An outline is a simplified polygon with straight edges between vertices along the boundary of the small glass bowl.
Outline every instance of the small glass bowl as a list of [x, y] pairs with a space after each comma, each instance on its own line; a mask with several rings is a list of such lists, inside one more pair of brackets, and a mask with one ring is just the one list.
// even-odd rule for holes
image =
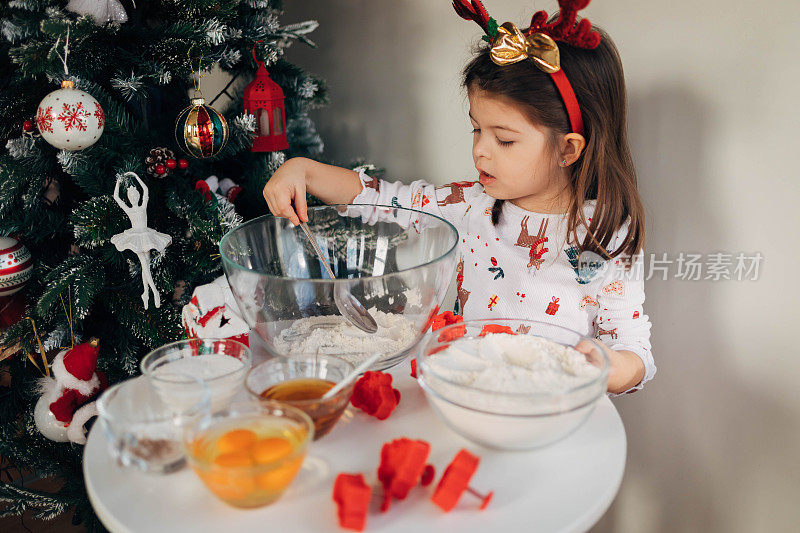
[[99, 421], [106, 434], [110, 452], [120, 465], [135, 468], [149, 473], [164, 474], [180, 469], [185, 463], [185, 454], [180, 442], [184, 427], [207, 415], [209, 410], [209, 393], [202, 380], [185, 375], [185, 382], [193, 387], [184, 394], [180, 403], [167, 404], [148, 379], [141, 376], [120, 382], [104, 391], [97, 402]]
[[251, 353], [248, 347], [241, 343], [230, 339], [207, 339], [191, 338], [164, 345], [148, 353], [141, 361], [141, 371], [151, 382], [166, 403], [180, 402], [187, 394], [191, 397], [194, 384], [193, 380], [187, 380], [187, 376], [194, 376], [201, 379], [209, 389], [211, 410], [216, 411], [229, 405], [241, 388], [245, 376], [251, 365]]
[[[521, 319], [478, 319], [460, 322], [429, 333], [420, 344], [417, 360], [418, 381], [438, 417], [455, 432], [476, 443], [487, 447], [508, 450], [522, 450], [538, 448], [554, 443], [572, 433], [586, 421], [601, 397], [606, 392], [609, 368], [609, 361], [606, 353], [596, 341], [566, 328], [547, 323]], [[541, 337], [568, 347], [574, 347], [583, 341], [589, 342], [587, 361], [599, 369], [597, 376], [568, 389], [552, 392], [533, 392], [529, 393], [492, 391], [461, 383], [449, 376], [433, 371], [425, 360], [450, 346], [478, 339], [485, 325], [507, 326], [514, 333]]]
[[276, 501], [295, 478], [303, 463], [309, 442], [313, 439], [314, 429], [312, 421], [303, 411], [279, 402], [256, 401], [235, 402], [226, 408], [200, 420], [186, 428], [183, 442], [191, 467], [210, 491], [223, 501], [235, 507], [248, 508], [260, 507]]
[[[326, 400], [321, 400], [321, 396], [353, 371], [354, 365], [338, 357], [321, 354], [294, 354], [286, 357], [278, 357], [263, 363], [251, 369], [245, 380], [245, 387], [252, 396], [260, 400], [279, 401], [303, 410], [313, 420], [315, 427], [315, 440], [330, 432], [347, 407], [353, 392], [354, 383], [352, 382]], [[308, 381], [316, 382], [317, 387], [308, 387]], [[303, 394], [303, 390], [308, 391], [312, 389], [310, 399], [308, 394]], [[330, 385], [320, 384], [320, 380], [330, 382]]]

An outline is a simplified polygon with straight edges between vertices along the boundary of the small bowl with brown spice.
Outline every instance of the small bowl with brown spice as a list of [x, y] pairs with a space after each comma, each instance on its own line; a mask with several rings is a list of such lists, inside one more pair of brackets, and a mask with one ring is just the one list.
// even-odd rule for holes
[[208, 389], [203, 381], [196, 377], [184, 376], [185, 380], [195, 382], [193, 388], [182, 397], [182, 402], [166, 404], [146, 376], [139, 376], [121, 382], [104, 391], [97, 402], [99, 422], [107, 437], [109, 451], [121, 466], [132, 467], [149, 473], [164, 474], [180, 469], [185, 463], [185, 455], [181, 441], [184, 427], [208, 415], [210, 411], [210, 399]]

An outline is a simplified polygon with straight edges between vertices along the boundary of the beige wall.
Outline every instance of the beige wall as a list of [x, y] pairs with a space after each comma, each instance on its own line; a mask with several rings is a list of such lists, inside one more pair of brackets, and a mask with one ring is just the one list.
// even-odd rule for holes
[[[596, 531], [789, 531], [800, 522], [800, 358], [794, 338], [800, 298], [794, 276], [800, 263], [796, 235], [800, 220], [795, 204], [800, 189], [796, 164], [800, 118], [796, 102], [800, 73], [796, 40], [800, 30], [800, 1], [782, 0], [765, 3], [713, 0], [660, 3], [628, 0], [595, 0], [585, 14], [608, 30], [619, 47], [626, 72], [630, 103], [630, 130], [643, 198], [648, 210], [648, 253], [762, 252], [764, 258], [758, 282], [649, 280], [646, 308], [653, 322], [653, 347], [660, 373], [642, 393], [614, 401], [623, 416], [629, 440], [629, 462], [620, 495]], [[474, 177], [470, 154], [471, 133], [457, 76], [480, 32], [477, 26], [458, 20], [447, 0], [287, 0], [285, 22], [318, 19], [317, 51], [294, 44], [287, 58], [328, 79], [331, 106], [314, 114], [327, 145], [327, 155], [343, 163], [361, 155], [386, 168], [390, 178], [408, 180], [422, 176], [436, 183]], [[533, 8], [554, 9], [555, 1], [485, 0], [489, 11], [501, 21], [527, 22]]]

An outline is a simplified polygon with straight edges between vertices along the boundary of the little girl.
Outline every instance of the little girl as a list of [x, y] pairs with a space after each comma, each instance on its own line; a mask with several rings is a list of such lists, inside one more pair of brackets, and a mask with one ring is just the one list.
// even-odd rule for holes
[[457, 14], [480, 23], [490, 44], [479, 51], [462, 73], [468, 95], [473, 136], [472, 156], [479, 181], [460, 181], [437, 188], [420, 180], [407, 185], [383, 181], [365, 174], [300, 158], [290, 159], [275, 172], [263, 191], [271, 212], [294, 222], [307, 221], [306, 191], [328, 204], [356, 203], [400, 206], [426, 211], [448, 220], [458, 229], [461, 258], [457, 269], [458, 308], [465, 319], [509, 317], [533, 319], [557, 324], [598, 339], [606, 348], [611, 362], [608, 389], [612, 394], [639, 390], [656, 372], [650, 348], [650, 322], [642, 307], [644, 297], [642, 272], [645, 221], [626, 137], [626, 96], [621, 62], [611, 38], [584, 19], [575, 24], [576, 14], [589, 0], [561, 0], [558, 20], [548, 21], [545, 12], [535, 13], [530, 27], [522, 32], [509, 22], [499, 27], [477, 0], [455, 0]]

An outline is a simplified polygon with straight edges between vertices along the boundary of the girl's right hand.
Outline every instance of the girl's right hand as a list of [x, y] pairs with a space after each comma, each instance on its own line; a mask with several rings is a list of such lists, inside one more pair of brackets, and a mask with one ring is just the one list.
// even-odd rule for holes
[[306, 171], [303, 158], [292, 158], [284, 163], [272, 176], [264, 187], [263, 195], [266, 200], [271, 213], [275, 216], [286, 218], [296, 226], [303, 222], [308, 222], [306, 195]]

